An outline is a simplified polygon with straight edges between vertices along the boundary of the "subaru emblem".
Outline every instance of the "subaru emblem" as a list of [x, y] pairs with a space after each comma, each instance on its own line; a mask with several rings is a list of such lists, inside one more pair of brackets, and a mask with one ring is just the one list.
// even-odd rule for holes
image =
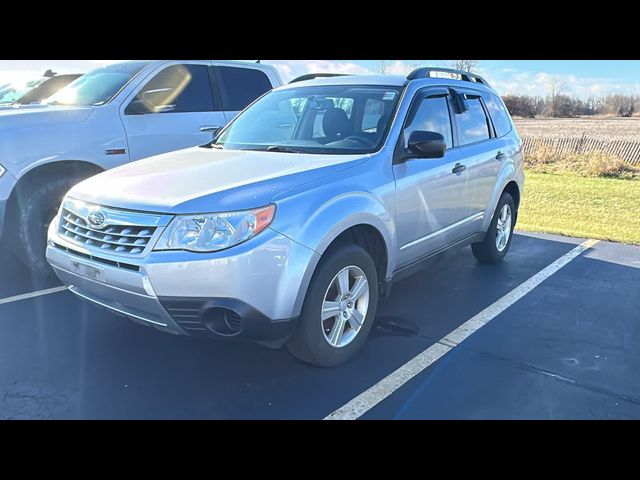
[[106, 216], [101, 211], [98, 210], [90, 212], [87, 219], [90, 226], [97, 229], [104, 227], [106, 219]]

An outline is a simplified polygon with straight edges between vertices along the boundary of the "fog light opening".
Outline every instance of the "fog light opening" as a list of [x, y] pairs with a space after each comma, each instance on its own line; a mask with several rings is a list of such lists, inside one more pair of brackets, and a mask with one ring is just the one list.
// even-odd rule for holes
[[202, 320], [205, 326], [211, 331], [220, 335], [231, 336], [238, 334], [242, 328], [242, 319], [240, 315], [234, 311], [225, 308], [215, 307], [206, 310], [202, 316]]

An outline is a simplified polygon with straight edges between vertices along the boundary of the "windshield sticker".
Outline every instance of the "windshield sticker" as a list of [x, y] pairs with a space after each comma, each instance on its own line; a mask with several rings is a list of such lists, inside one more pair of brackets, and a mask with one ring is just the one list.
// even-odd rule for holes
[[398, 92], [392, 91], [389, 91], [385, 92], [382, 99], [384, 100], [382, 101], [387, 101], [394, 100], [397, 93]]

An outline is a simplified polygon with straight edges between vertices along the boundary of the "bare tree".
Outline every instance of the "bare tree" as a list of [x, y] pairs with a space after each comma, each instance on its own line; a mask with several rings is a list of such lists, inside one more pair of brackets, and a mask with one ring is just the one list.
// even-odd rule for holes
[[391, 62], [387, 60], [380, 60], [378, 63], [378, 70], [379, 74], [384, 75], [385, 75], [389, 74], [389, 70], [391, 65]]
[[563, 94], [565, 86], [563, 82], [558, 78], [553, 79], [549, 88], [549, 94], [547, 98], [547, 104], [544, 112], [542, 113], [546, 116], [555, 117], [563, 117], [571, 115], [569, 102], [567, 96]]
[[553, 101], [559, 96], [563, 94], [565, 88], [565, 84], [558, 78], [554, 78], [550, 86], [550, 95], [551, 101]]
[[450, 62], [451, 68], [468, 72], [472, 72], [477, 69], [479, 61], [473, 60], [454, 60]]
[[406, 66], [407, 74], [419, 68], [421, 63], [417, 60], [409, 60], [407, 63], [407, 68]]

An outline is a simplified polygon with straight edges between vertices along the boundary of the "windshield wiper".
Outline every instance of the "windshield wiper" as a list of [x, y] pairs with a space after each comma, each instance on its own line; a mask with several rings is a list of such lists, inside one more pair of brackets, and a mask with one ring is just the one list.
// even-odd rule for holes
[[302, 153], [301, 151], [287, 147], [283, 146], [275, 145], [273, 145], [266, 148], [266, 151], [280, 152], [287, 153]]

